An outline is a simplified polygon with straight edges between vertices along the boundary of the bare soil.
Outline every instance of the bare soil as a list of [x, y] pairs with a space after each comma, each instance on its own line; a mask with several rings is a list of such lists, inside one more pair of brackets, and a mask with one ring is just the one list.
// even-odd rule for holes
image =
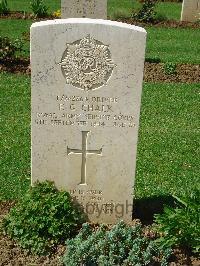
[[26, 58], [13, 58], [5, 60], [0, 60], [0, 72], [9, 72], [17, 74], [20, 73], [25, 74], [29, 74], [31, 73], [30, 64], [30, 59]]
[[7, 14], [1, 14], [0, 17], [2, 19], [8, 19], [6, 18], [15, 19], [23, 19], [28, 18], [28, 14], [27, 16], [25, 12], [17, 11], [11, 11]]
[[187, 84], [194, 83], [199, 83], [200, 81], [200, 65], [184, 64], [177, 64], [176, 71], [176, 73], [170, 75], [165, 73], [164, 68], [164, 64], [162, 63], [152, 63], [146, 62], [145, 64], [144, 79], [145, 82], [152, 82], [173, 83], [189, 83]]
[[[162, 63], [155, 63], [145, 62], [144, 79], [145, 82], [152, 82], [173, 83], [200, 83], [200, 65], [186, 64], [177, 64], [176, 73], [169, 75], [165, 73], [164, 68], [164, 64]], [[31, 74], [30, 62], [29, 59], [17, 58], [19, 59], [12, 59], [4, 61], [0, 61], [0, 71], [15, 73]]]
[[125, 19], [121, 18], [117, 20], [117, 21], [126, 23], [134, 25], [143, 27], [148, 26], [160, 27], [179, 28], [200, 28], [200, 23], [196, 22], [190, 22], [182, 21], [170, 20], [156, 21], [152, 23], [150, 23], [140, 22], [131, 18]]
[[[60, 246], [49, 256], [40, 256], [32, 255], [27, 251], [20, 248], [15, 241], [12, 240], [0, 230], [0, 266], [43, 266], [41, 265], [48, 266], [62, 266], [61, 258], [65, 251], [65, 246]], [[200, 266], [200, 260], [192, 256], [186, 251], [180, 250], [181, 249], [176, 249], [171, 259], [171, 262], [169, 262], [169, 266]], [[0, 226], [3, 218], [9, 212], [10, 208], [14, 206], [15, 202], [11, 201], [0, 202]], [[150, 232], [147, 226], [146, 233], [149, 236]]]
[[[49, 256], [43, 256], [39, 257], [39, 256], [32, 255], [27, 251], [20, 248], [15, 241], [12, 240], [1, 231], [0, 232], [0, 266], [38, 266], [44, 265], [53, 266], [59, 266], [63, 265], [60, 258], [61, 258], [65, 251], [65, 247], [63, 246], [58, 246], [54, 253]], [[7, 214], [9, 210], [14, 204], [14, 202], [6, 201], [8, 202], [0, 202], [0, 224], [1, 224], [3, 217]]]
[[[2, 14], [0, 15], [0, 19], [38, 19], [31, 13], [30, 13], [22, 11], [11, 11], [7, 14]], [[50, 15], [45, 18], [47, 19], [52, 19], [53, 17], [54, 16]]]

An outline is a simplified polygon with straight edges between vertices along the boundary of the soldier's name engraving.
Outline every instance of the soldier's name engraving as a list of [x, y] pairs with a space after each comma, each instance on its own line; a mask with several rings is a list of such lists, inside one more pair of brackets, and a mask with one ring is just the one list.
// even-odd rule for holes
[[112, 104], [117, 104], [118, 102], [118, 98], [116, 97], [108, 97], [92, 96], [93, 97], [84, 96], [86, 97], [75, 95], [70, 96], [66, 95], [60, 95], [62, 96], [57, 95], [56, 98], [57, 103], [58, 101], [58, 107], [60, 111], [65, 111], [69, 109], [71, 111], [78, 111], [89, 112], [87, 111], [94, 112], [113, 112], [113, 108]]
[[82, 104], [81, 107], [77, 106], [74, 104], [67, 105], [63, 104], [59, 104], [59, 110], [67, 110], [68, 108], [73, 111], [77, 110], [78, 108], [85, 112], [91, 111], [92, 113], [92, 111], [96, 112], [94, 111], [101, 112], [113, 112], [112, 106], [110, 105], [101, 105], [89, 104], [85, 105], [87, 104]]

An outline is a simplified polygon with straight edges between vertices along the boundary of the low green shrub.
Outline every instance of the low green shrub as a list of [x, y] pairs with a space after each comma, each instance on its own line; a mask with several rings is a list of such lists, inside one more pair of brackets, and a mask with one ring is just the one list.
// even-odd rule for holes
[[5, 15], [9, 13], [9, 10], [7, 0], [0, 0], [0, 13], [1, 15]]
[[177, 73], [176, 72], [177, 64], [175, 63], [170, 62], [166, 62], [164, 65], [164, 73], [168, 75], [172, 75]]
[[16, 56], [16, 53], [22, 51], [23, 44], [21, 40], [19, 39], [17, 39], [13, 41], [8, 38], [9, 37], [4, 37], [0, 36], [0, 60], [4, 60], [17, 57]]
[[49, 252], [54, 246], [64, 242], [68, 238], [72, 237], [77, 231], [78, 227], [85, 221], [81, 210], [76, 206], [73, 203], [68, 192], [58, 191], [54, 185], [54, 184], [47, 181], [43, 183], [39, 183], [34, 187], [30, 188], [28, 192], [22, 197], [16, 206], [11, 209], [7, 217], [3, 221], [3, 226], [6, 232], [9, 236], [17, 241], [22, 248], [28, 249], [32, 252], [38, 254], [44, 254]]
[[45, 6], [43, 0], [32, 0], [31, 5], [32, 10], [34, 15], [37, 17], [41, 18], [42, 17], [46, 17], [48, 14], [48, 7]]
[[129, 226], [122, 222], [117, 223], [110, 231], [104, 224], [96, 230], [92, 229], [89, 224], [83, 224], [82, 230], [79, 233], [75, 238], [67, 241], [67, 250], [63, 258], [63, 263], [68, 266], [92, 265], [95, 266], [99, 265], [104, 266], [124, 265], [131, 266], [136, 266], [152, 265], [157, 260], [159, 260], [162, 266], [167, 265], [167, 261], [171, 253], [171, 249], [162, 250], [158, 247], [155, 241], [143, 236], [143, 233], [141, 225], [137, 225], [133, 227]]
[[176, 197], [177, 205], [174, 209], [168, 206], [164, 207], [164, 213], [155, 215], [156, 229], [164, 235], [158, 240], [163, 248], [171, 246], [180, 246], [191, 249], [194, 253], [198, 253], [200, 250], [200, 190], [194, 190], [189, 196], [185, 196], [180, 199]]
[[156, 17], [156, 13], [155, 8], [156, 4], [156, 0], [145, 0], [141, 8], [137, 13], [133, 14], [133, 18], [141, 22], [145, 22], [150, 23], [154, 22]]

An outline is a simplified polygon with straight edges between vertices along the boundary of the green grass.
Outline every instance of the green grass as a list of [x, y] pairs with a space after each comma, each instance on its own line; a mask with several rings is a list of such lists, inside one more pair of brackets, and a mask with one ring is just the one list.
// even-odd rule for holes
[[[114, 13], [118, 13], [118, 10], [128, 15], [126, 16], [130, 16], [133, 9], [137, 10], [141, 5], [138, 1], [132, 0], [108, 0], [108, 16], [112, 18]], [[161, 14], [165, 16], [169, 19], [173, 19], [178, 20], [180, 19], [181, 9], [181, 3], [176, 3], [162, 2], [157, 4], [157, 6], [156, 11], [160, 14]], [[31, 8], [30, 4], [31, 0], [8, 0], [8, 2], [10, 10], [15, 11], [22, 11], [31, 12]], [[60, 0], [44, 0], [44, 4], [48, 7], [49, 7], [49, 12], [53, 12], [59, 9], [60, 9]]]
[[0, 199], [9, 199], [16, 198], [20, 195], [22, 195], [27, 186], [30, 182], [30, 106], [30, 78], [26, 76], [6, 74], [0, 74], [0, 92], [1, 114], [1, 123], [0, 130], [1, 134], [0, 149], [1, 153], [0, 164]]
[[[31, 12], [31, 7], [30, 2], [33, 0], [8, 0], [8, 5], [10, 9], [10, 10], [15, 11], [22, 11]], [[52, 12], [57, 10], [60, 9], [60, 4], [61, 0], [44, 0], [44, 4], [48, 7], [49, 7], [49, 12]]]
[[194, 84], [190, 85], [184, 84], [145, 84], [143, 91], [139, 138], [136, 183], [136, 197], [139, 198], [172, 194], [181, 195], [187, 190], [191, 191], [194, 188], [200, 185], [200, 175], [199, 156], [200, 152], [199, 141], [199, 130], [200, 90], [200, 84]]
[[[136, 194], [137, 198], [141, 198], [159, 195], [167, 195], [171, 193], [175, 193], [179, 195], [187, 189], [191, 190], [199, 184], [200, 169], [199, 168], [199, 136], [198, 127], [200, 103], [199, 105], [200, 85], [195, 84], [191, 85], [177, 84], [145, 84], [143, 92], [142, 105], [137, 163], [136, 188]], [[1, 110], [1, 134], [1, 146], [2, 156], [1, 160], [0, 193], [0, 199], [5, 199], [16, 198], [24, 193], [30, 181], [30, 78], [22, 75], [4, 74], [0, 74]]]
[[[30, 27], [32, 23], [32, 21], [30, 20], [9, 19], [0, 19], [0, 36], [6, 36], [14, 40], [20, 38], [20, 40], [23, 36], [23, 32], [28, 32], [30, 31]], [[30, 45], [28, 41], [23, 41], [24, 46], [23, 49], [25, 50], [22, 54], [22, 56], [24, 56], [28, 57], [30, 52]]]
[[108, 16], [110, 19], [114, 19], [118, 18], [119, 13], [120, 14], [124, 14], [124, 17], [131, 17], [131, 16], [133, 9], [135, 9], [139, 8], [140, 4], [137, 2], [133, 0], [108, 0]]
[[[200, 29], [193, 29], [189, 28], [185, 29], [184, 28], [178, 29], [172, 28], [150, 27], [146, 28], [148, 34], [147, 37], [147, 42], [146, 57], [155, 58], [160, 58], [164, 62], [185, 63], [189, 63], [198, 64], [200, 59], [200, 48], [199, 44], [200, 34]], [[0, 35], [4, 36], [8, 36], [13, 39], [21, 38], [23, 32], [29, 32], [29, 29], [32, 22], [31, 20], [17, 20], [0, 19]], [[29, 57], [29, 43], [24, 41], [25, 56]]]
[[[108, 0], [108, 16], [112, 18], [114, 13], [118, 11], [116, 10], [123, 10], [127, 15], [127, 17], [130, 17], [134, 9], [136, 13], [136, 11], [140, 8], [141, 8], [142, 4], [137, 1], [133, 0]], [[159, 15], [161, 15], [167, 19], [172, 20], [180, 20], [181, 13], [182, 3], [162, 2], [158, 2], [160, 3], [157, 3], [155, 10]]]
[[163, 2], [161, 2], [157, 4], [156, 9], [155, 9], [157, 13], [165, 17], [170, 20], [175, 20], [179, 21], [181, 16], [182, 3]]
[[20, 38], [23, 32], [28, 31], [29, 31], [30, 27], [32, 23], [32, 21], [30, 20], [10, 19], [0, 19], [0, 35], [3, 36], [8, 36], [13, 39]]
[[160, 58], [162, 62], [186, 63], [199, 64], [200, 60], [200, 48], [199, 44], [200, 34], [200, 29], [190, 29], [192, 28], [183, 29], [168, 28], [152, 27], [146, 28], [147, 32], [147, 42], [146, 57], [154, 58], [156, 57]]

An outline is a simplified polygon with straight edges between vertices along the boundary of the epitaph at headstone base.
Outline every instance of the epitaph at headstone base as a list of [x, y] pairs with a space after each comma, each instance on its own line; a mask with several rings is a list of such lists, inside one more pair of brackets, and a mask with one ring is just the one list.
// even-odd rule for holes
[[128, 222], [132, 220], [132, 207], [137, 145], [141, 96], [143, 75], [145, 45], [146, 33], [144, 29], [123, 23], [100, 20], [84, 19], [67, 19], [34, 23], [31, 28], [31, 56], [32, 78], [32, 182], [48, 180], [54, 181], [58, 188], [68, 190], [73, 198], [83, 205], [90, 220], [94, 222], [114, 223], [121, 219]]

